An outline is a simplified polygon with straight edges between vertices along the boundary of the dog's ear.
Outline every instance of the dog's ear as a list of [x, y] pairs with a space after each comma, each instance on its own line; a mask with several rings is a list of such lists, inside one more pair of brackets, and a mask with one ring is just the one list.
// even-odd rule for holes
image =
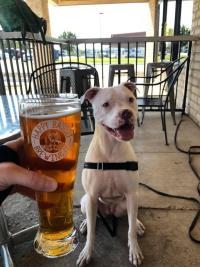
[[81, 103], [83, 103], [85, 99], [86, 99], [91, 102], [92, 102], [92, 101], [100, 89], [101, 88], [95, 87], [93, 88], [91, 88], [87, 90], [83, 96], [81, 96]]
[[130, 90], [134, 95], [136, 98], [137, 96], [137, 88], [135, 84], [136, 83], [130, 82], [127, 82], [123, 83], [123, 85], [124, 86]]

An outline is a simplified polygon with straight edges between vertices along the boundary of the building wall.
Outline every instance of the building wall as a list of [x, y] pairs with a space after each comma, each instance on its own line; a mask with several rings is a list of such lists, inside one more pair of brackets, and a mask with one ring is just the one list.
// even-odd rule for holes
[[[200, 41], [195, 41], [197, 42], [193, 42], [192, 51], [191, 62], [190, 67], [191, 65], [190, 72], [188, 90], [188, 100], [187, 111], [192, 119], [200, 126]], [[200, 36], [200, 1], [198, 0], [193, 0], [193, 13], [192, 30], [192, 34]]]
[[108, 4], [125, 3], [142, 3], [150, 1], [148, 0], [51, 0], [51, 2], [53, 2], [58, 5], [62, 6], [71, 5], [83, 5], [100, 4]]

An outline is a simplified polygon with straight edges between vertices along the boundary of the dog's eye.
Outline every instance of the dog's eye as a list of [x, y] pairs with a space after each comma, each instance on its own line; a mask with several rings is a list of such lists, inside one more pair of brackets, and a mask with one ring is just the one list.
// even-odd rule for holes
[[134, 98], [133, 97], [129, 97], [129, 103], [133, 103], [134, 102]]
[[105, 102], [102, 106], [104, 107], [108, 107], [109, 106], [109, 102]]

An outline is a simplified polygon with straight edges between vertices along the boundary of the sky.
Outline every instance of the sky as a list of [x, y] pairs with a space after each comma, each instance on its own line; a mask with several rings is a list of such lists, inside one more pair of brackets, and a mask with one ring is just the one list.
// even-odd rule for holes
[[[120, 33], [141, 32], [148, 32], [151, 27], [151, 23], [149, 7], [148, 3], [132, 3], [127, 4], [117, 4], [95, 5], [69, 6], [63, 6], [61, 7], [49, 5], [49, 11], [50, 19], [52, 36], [57, 37], [65, 31], [70, 31], [76, 34], [76, 38], [110, 38], [112, 34]], [[192, 1], [184, 1], [184, 4], [182, 8], [182, 23], [188, 27], [191, 27], [192, 15]], [[169, 12], [168, 21], [169, 27], [173, 27], [173, 18], [174, 6], [172, 3], [168, 8], [172, 11]]]
[[144, 31], [149, 28], [150, 20], [150, 16], [147, 4], [114, 4], [110, 5], [88, 5], [80, 6], [58, 7], [50, 7], [49, 11], [51, 23], [52, 36], [56, 37], [64, 31], [70, 31], [76, 34], [77, 38], [98, 38], [109, 37], [113, 34], [118, 33], [124, 33]]

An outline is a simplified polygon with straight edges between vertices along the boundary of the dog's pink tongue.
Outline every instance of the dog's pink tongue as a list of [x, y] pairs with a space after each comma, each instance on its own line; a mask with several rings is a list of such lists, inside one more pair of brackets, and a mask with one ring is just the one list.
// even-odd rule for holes
[[125, 141], [131, 140], [134, 136], [134, 132], [133, 129], [127, 129], [119, 128], [119, 130], [118, 128], [116, 132], [117, 134], [117, 138]]

